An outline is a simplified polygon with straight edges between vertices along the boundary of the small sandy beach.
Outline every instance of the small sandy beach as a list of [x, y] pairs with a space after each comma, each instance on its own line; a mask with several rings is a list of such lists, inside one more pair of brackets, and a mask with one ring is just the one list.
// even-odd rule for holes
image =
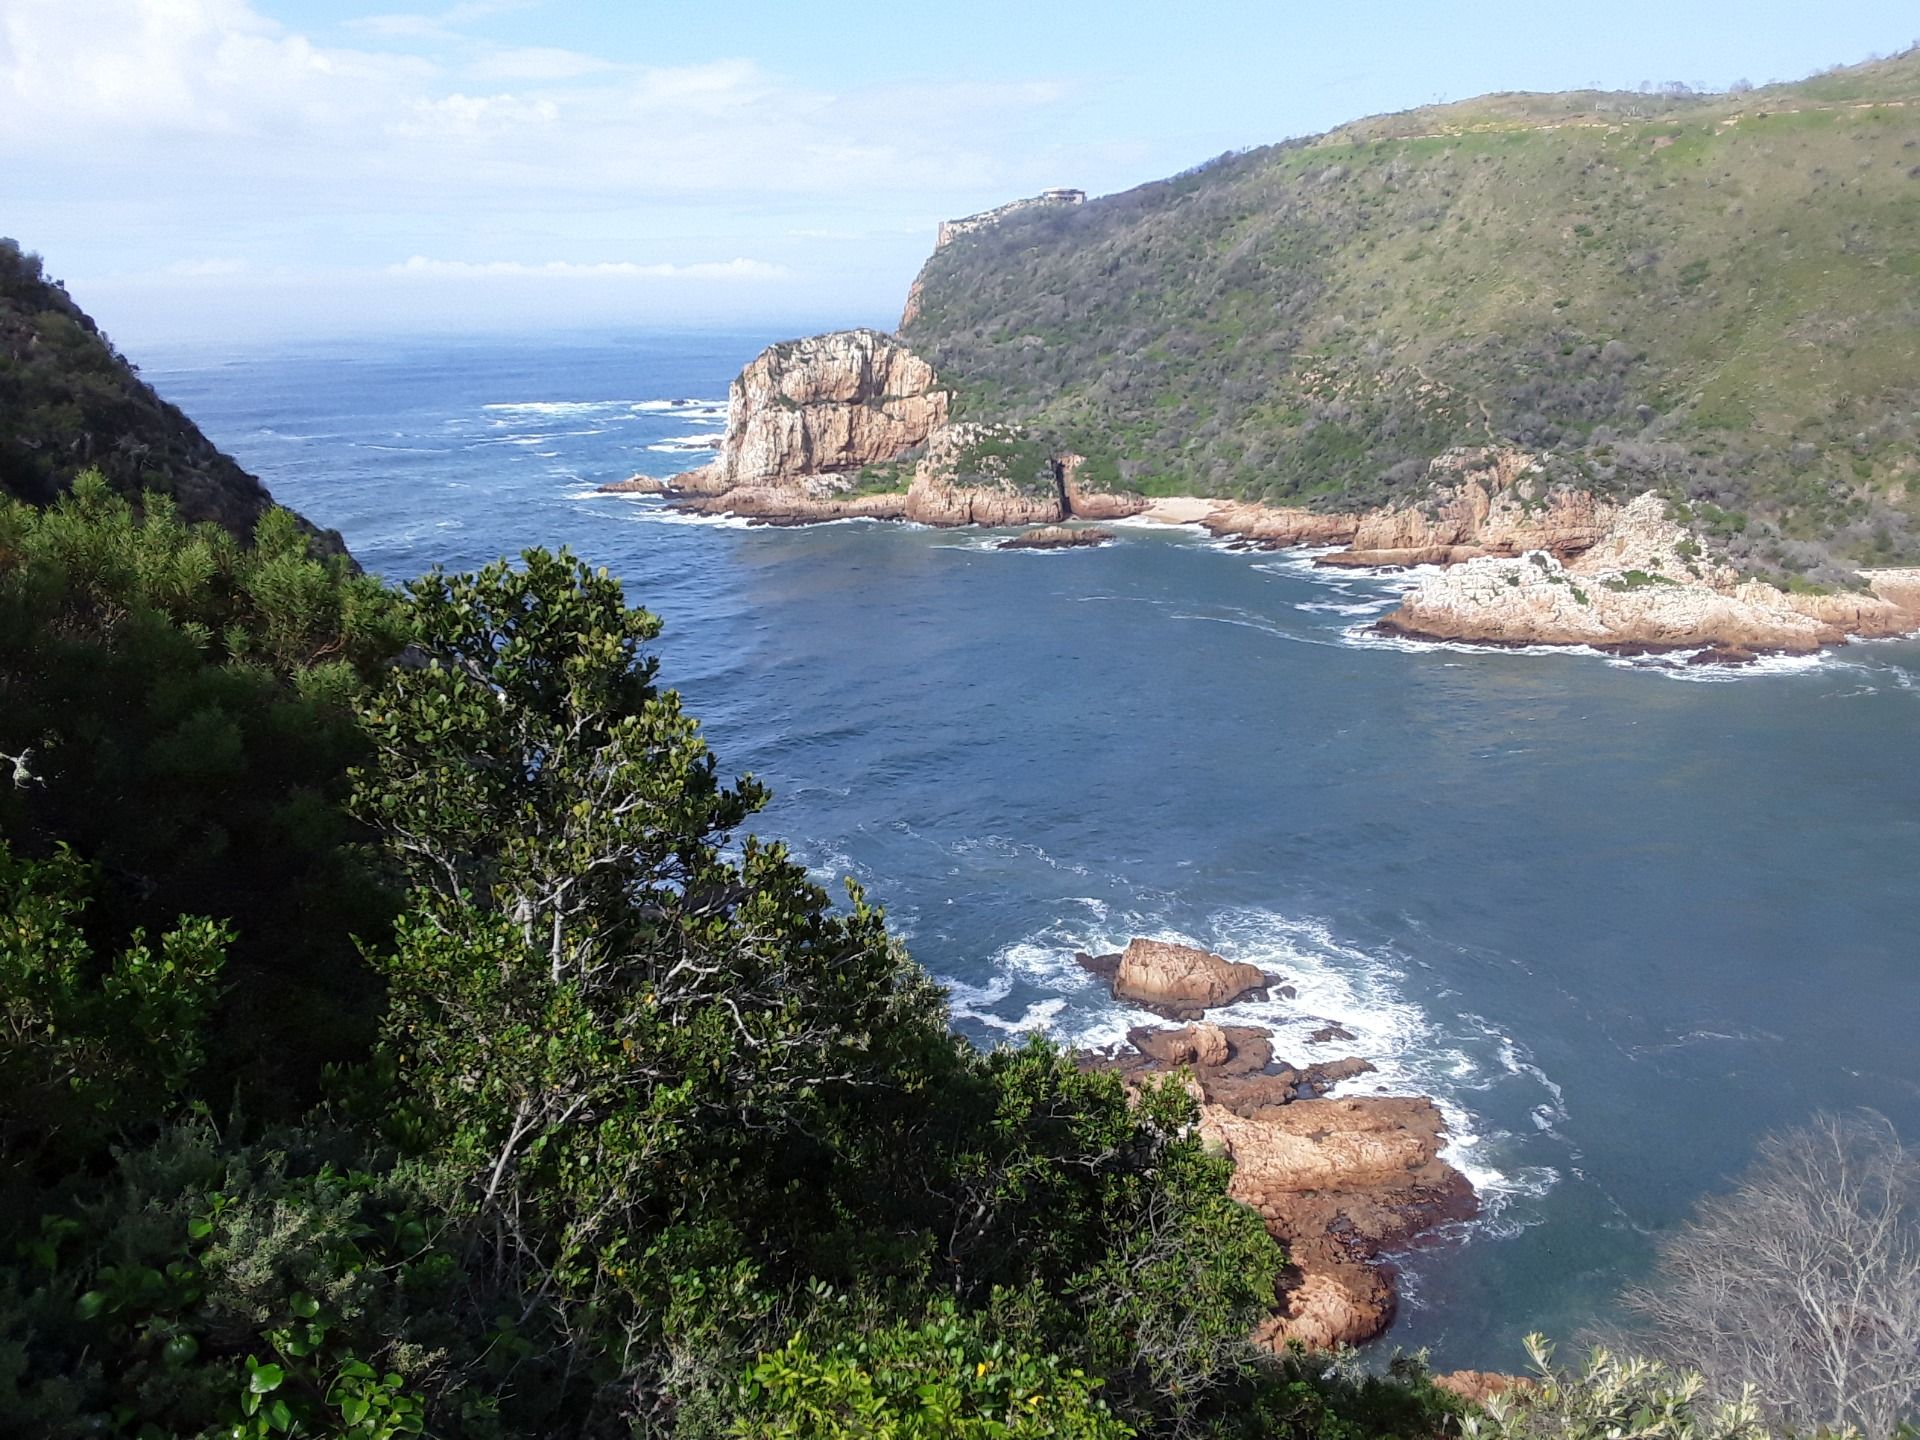
[[1220, 506], [1220, 500], [1191, 496], [1172, 496], [1156, 498], [1136, 519], [1171, 525], [1198, 523]]

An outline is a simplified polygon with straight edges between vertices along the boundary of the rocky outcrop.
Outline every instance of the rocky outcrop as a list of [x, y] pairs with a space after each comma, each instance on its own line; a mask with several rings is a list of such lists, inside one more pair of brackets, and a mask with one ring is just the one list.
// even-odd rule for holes
[[1121, 954], [1101, 956], [1076, 955], [1083, 967], [1111, 981], [1115, 998], [1172, 1019], [1199, 1019], [1208, 1008], [1231, 1004], [1242, 999], [1266, 999], [1275, 980], [1253, 965], [1228, 961], [1219, 955], [1194, 947], [1136, 937]]
[[1063, 521], [1068, 515], [1062, 480], [1052, 464], [1045, 475], [1015, 476], [1005, 462], [984, 454], [1015, 433], [1007, 429], [973, 422], [961, 422], [941, 427], [928, 438], [925, 455], [916, 466], [905, 504], [905, 517], [918, 523], [941, 526], [980, 525], [990, 526], [1045, 525]]
[[950, 420], [951, 398], [927, 364], [895, 339], [869, 329], [824, 335], [770, 347], [746, 367], [730, 388], [727, 429], [714, 462], [664, 481], [641, 477], [600, 487], [609, 493], [667, 494], [692, 510], [745, 516], [765, 523], [800, 524], [847, 518], [901, 519], [932, 525], [1047, 525], [1071, 518], [1117, 518], [1145, 508], [1142, 497], [1104, 494], [1081, 481], [1079, 456], [1050, 456], [1009, 427]]
[[1507, 646], [1578, 645], [1634, 653], [1686, 650], [1716, 651], [1731, 664], [1764, 652], [1811, 653], [1851, 638], [1902, 634], [1920, 625], [1920, 594], [1907, 571], [1879, 572], [1865, 594], [1799, 594], [1739, 576], [1702, 558], [1698, 541], [1666, 516], [1665, 503], [1648, 493], [1613, 512], [1606, 531], [1569, 561], [1539, 549], [1518, 558], [1477, 558], [1424, 579], [1378, 627], [1385, 632], [1409, 637]]
[[[1550, 482], [1538, 458], [1510, 446], [1451, 449], [1430, 462], [1428, 500], [1353, 514], [1196, 499], [1179, 516], [1243, 546], [1330, 548], [1317, 565], [1366, 567], [1436, 567], [1378, 627], [1384, 632], [1413, 638], [1511, 646], [1584, 645], [1627, 652], [1697, 650], [1715, 663], [1740, 663], [1765, 652], [1806, 653], [1859, 637], [1896, 635], [1920, 628], [1920, 570], [1874, 571], [1862, 593], [1794, 594], [1735, 575], [1703, 559], [1704, 549], [1651, 493], [1623, 504]], [[745, 368], [730, 390], [727, 431], [714, 462], [662, 483], [641, 476], [601, 488], [615, 493], [664, 493], [690, 508], [784, 525], [852, 518], [908, 520], [931, 525], [1056, 526], [1068, 519], [1114, 519], [1169, 510], [1169, 503], [1095, 488], [1078, 454], [1047, 455], [1010, 427], [951, 419], [951, 395], [925, 361], [889, 335], [859, 329], [770, 347]], [[1070, 543], [1057, 536], [1013, 543], [1013, 548]]]
[[943, 222], [939, 227], [936, 238], [936, 252], [965, 235], [995, 226], [1016, 214], [1039, 209], [1070, 208], [1084, 204], [1087, 197], [1083, 190], [1069, 188], [1048, 189], [1036, 196], [1021, 199], [967, 217]]
[[1314, 561], [1325, 567], [1435, 567], [1377, 627], [1383, 632], [1412, 638], [1504, 646], [1588, 646], [1622, 652], [1700, 651], [1708, 663], [1740, 664], [1767, 652], [1807, 653], [1858, 638], [1882, 637], [1920, 630], [1920, 569], [1863, 571], [1861, 592], [1820, 594], [1791, 592], [1742, 577], [1706, 559], [1702, 541], [1668, 516], [1666, 503], [1649, 492], [1622, 504], [1579, 490], [1549, 485], [1535, 457], [1504, 446], [1449, 451], [1431, 462], [1429, 502], [1362, 513], [1326, 513], [1247, 502], [1220, 502], [1198, 521], [1214, 535], [1259, 548], [1338, 547]]
[[769, 347], [744, 368], [729, 388], [727, 429], [715, 462], [673, 480], [675, 490], [717, 496], [736, 490], [801, 489], [816, 481], [812, 498], [828, 498], [833, 492], [831, 477], [846, 476], [872, 464], [889, 462], [926, 441], [947, 420], [951, 398], [925, 361], [891, 338], [871, 329], [827, 334]]
[[1040, 550], [1094, 547], [1111, 542], [1114, 538], [1111, 532], [1092, 527], [1042, 526], [1000, 542], [996, 548], [1007, 550], [1035, 549]]
[[1295, 1341], [1313, 1348], [1357, 1344], [1377, 1336], [1391, 1320], [1396, 1306], [1391, 1273], [1379, 1260], [1383, 1252], [1403, 1247], [1434, 1226], [1472, 1216], [1478, 1203], [1466, 1178], [1440, 1158], [1445, 1122], [1432, 1102], [1421, 1097], [1325, 1097], [1334, 1086], [1373, 1069], [1359, 1058], [1295, 1068], [1275, 1061], [1270, 1032], [1253, 1027], [1221, 1027], [1203, 1023], [1177, 1030], [1137, 1029], [1121, 1054], [1083, 1056], [1084, 1064], [1118, 1070], [1130, 1085], [1180, 1067], [1190, 1070], [1203, 1140], [1235, 1165], [1228, 1192], [1257, 1211], [1288, 1254], [1288, 1268], [1277, 1278], [1275, 1314], [1256, 1331], [1256, 1340], [1277, 1349]]
[[1513, 1391], [1528, 1392], [1536, 1389], [1536, 1383], [1528, 1378], [1495, 1372], [1468, 1370], [1458, 1370], [1432, 1376], [1434, 1385], [1476, 1405], [1483, 1405], [1488, 1401]]
[[1215, 535], [1267, 548], [1346, 546], [1316, 562], [1328, 566], [1372, 567], [1453, 564], [1491, 555], [1517, 555], [1538, 549], [1566, 559], [1584, 553], [1610, 532], [1616, 508], [1585, 492], [1549, 486], [1533, 455], [1507, 447], [1482, 447], [1446, 451], [1428, 465], [1429, 500], [1421, 505], [1398, 505], [1365, 512], [1323, 512], [1251, 502], [1222, 502], [1200, 522]]

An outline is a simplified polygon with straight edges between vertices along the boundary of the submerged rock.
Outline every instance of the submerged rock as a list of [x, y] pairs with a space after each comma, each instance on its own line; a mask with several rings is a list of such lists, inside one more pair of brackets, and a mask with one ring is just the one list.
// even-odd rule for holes
[[610, 482], [596, 486], [596, 493], [614, 494], [663, 495], [669, 493], [670, 487], [667, 481], [644, 475], [636, 475], [623, 480]]
[[996, 548], [1004, 550], [1033, 549], [1055, 549], [1096, 546], [1112, 541], [1114, 537], [1111, 532], [1092, 527], [1072, 528], [1054, 525], [1039, 527], [999, 542]]

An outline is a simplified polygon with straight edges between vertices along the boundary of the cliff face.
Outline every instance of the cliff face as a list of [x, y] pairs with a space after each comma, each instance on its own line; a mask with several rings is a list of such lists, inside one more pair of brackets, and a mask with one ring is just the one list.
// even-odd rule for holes
[[[98, 468], [116, 491], [136, 499], [147, 490], [171, 495], [186, 520], [214, 522], [245, 540], [274, 500], [265, 487], [213, 444], [182, 411], [158, 397], [63, 289], [44, 276], [38, 257], [26, 254], [11, 242], [0, 242], [0, 491], [40, 506], [54, 501], [83, 469]], [[307, 526], [322, 553], [343, 552], [339, 534]]]
[[[903, 519], [934, 525], [1019, 525], [1056, 522], [1084, 512], [1091, 518], [1116, 518], [1145, 508], [1143, 498], [1094, 492], [1077, 478], [1077, 457], [1049, 455], [1008, 428], [949, 420], [950, 395], [924, 360], [892, 338], [870, 330], [838, 332], [771, 347], [747, 366], [730, 387], [727, 431], [718, 456], [706, 466], [659, 484], [664, 493], [690, 497], [693, 508], [786, 524], [849, 518]], [[605, 489], [646, 494], [654, 485], [637, 478]]]
[[727, 431], [718, 459], [699, 470], [675, 479], [676, 488], [716, 495], [733, 489], [782, 487], [848, 474], [871, 464], [888, 462], [925, 441], [947, 419], [950, 397], [938, 384], [932, 368], [904, 346], [873, 330], [857, 330], [827, 334], [771, 347], [746, 366], [730, 387]]

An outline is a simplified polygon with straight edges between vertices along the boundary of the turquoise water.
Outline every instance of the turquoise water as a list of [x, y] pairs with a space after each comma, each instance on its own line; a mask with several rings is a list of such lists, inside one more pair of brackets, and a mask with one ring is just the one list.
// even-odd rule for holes
[[148, 376], [288, 503], [341, 530], [368, 568], [396, 577], [560, 542], [615, 572], [668, 623], [659, 651], [727, 768], [756, 772], [777, 794], [755, 828], [786, 840], [825, 879], [854, 874], [953, 993], [961, 1026], [983, 1044], [1038, 1027], [1083, 1044], [1113, 1039], [1142, 1017], [1116, 1008], [1070, 958], [1140, 933], [1187, 939], [1286, 973], [1299, 998], [1222, 1012], [1281, 1032], [1283, 1054], [1313, 1056], [1304, 1034], [1332, 1017], [1381, 1072], [1358, 1083], [1434, 1094], [1454, 1125], [1454, 1157], [1483, 1186], [1488, 1216], [1406, 1257], [1404, 1310], [1389, 1342], [1431, 1348], [1441, 1365], [1515, 1367], [1527, 1329], [1569, 1336], [1647, 1266], [1654, 1237], [1745, 1163], [1759, 1134], [1824, 1108], [1872, 1105], [1920, 1137], [1915, 877], [1920, 865], [1920, 645], [1876, 643], [1731, 679], [1581, 655], [1429, 650], [1368, 640], [1359, 630], [1392, 602], [1392, 579], [1316, 573], [1298, 557], [1227, 552], [1196, 532], [1128, 528], [1098, 551], [999, 553], [984, 535], [862, 523], [780, 531], [673, 517], [651, 501], [590, 495], [594, 482], [696, 464], [721, 421], [711, 401], [768, 336], [615, 336], [149, 357]]

